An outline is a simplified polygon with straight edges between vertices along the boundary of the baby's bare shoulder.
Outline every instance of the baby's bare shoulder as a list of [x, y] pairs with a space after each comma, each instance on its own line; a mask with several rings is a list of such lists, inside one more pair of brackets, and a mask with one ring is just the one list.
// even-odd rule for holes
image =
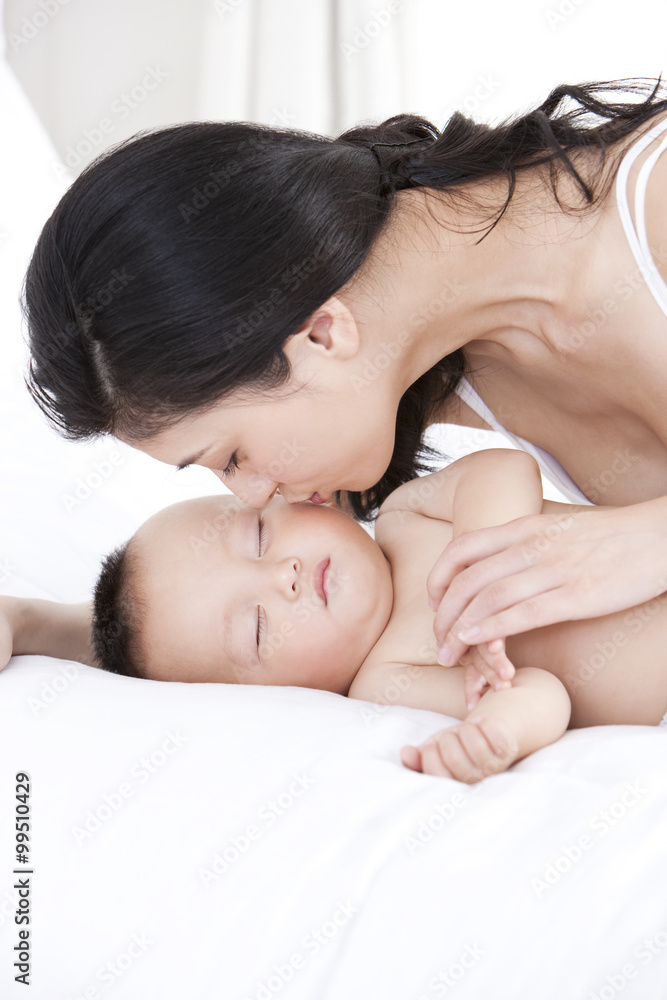
[[375, 540], [382, 548], [384, 544], [389, 545], [397, 540], [410, 536], [418, 527], [418, 522], [423, 519], [417, 514], [401, 509], [381, 509], [374, 524]]

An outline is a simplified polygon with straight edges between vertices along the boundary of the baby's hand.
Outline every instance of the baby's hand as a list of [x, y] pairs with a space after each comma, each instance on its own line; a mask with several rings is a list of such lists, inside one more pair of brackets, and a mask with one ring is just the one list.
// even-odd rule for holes
[[443, 730], [427, 739], [420, 747], [404, 747], [401, 751], [401, 761], [409, 768], [427, 774], [447, 777], [470, 784], [478, 782], [490, 775], [505, 771], [518, 757], [518, 743], [509, 725], [504, 721], [496, 717], [485, 718], [480, 716]]
[[12, 656], [14, 637], [17, 626], [16, 623], [16, 607], [17, 603], [16, 598], [0, 596], [0, 670], [6, 666]]
[[495, 691], [511, 688], [511, 680], [515, 674], [515, 669], [505, 652], [505, 639], [496, 639], [468, 649], [459, 660], [460, 664], [465, 667], [464, 684], [466, 707], [470, 712], [479, 701], [483, 691], [487, 684]]

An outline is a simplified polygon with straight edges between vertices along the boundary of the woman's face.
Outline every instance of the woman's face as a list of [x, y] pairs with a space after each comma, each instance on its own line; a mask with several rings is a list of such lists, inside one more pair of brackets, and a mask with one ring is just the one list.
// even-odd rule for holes
[[345, 328], [346, 317], [330, 320], [319, 328], [316, 323], [287, 341], [284, 351], [293, 368], [289, 385], [259, 398], [235, 393], [206, 412], [186, 418], [143, 442], [129, 442], [157, 459], [179, 467], [194, 463], [210, 468], [244, 503], [262, 508], [278, 490], [288, 503], [327, 501], [337, 490], [362, 491], [376, 484], [389, 465], [393, 451], [396, 414], [402, 389], [390, 372], [373, 372], [360, 349], [358, 333]]
[[298, 392], [282, 400], [235, 405], [229, 402], [220, 403], [213, 410], [182, 422], [141, 447], [154, 457], [173, 465], [183, 466], [192, 460], [212, 470], [239, 499], [253, 507], [263, 507], [278, 489], [288, 503], [297, 503], [312, 499], [316, 502], [328, 500], [336, 490], [363, 490], [375, 485], [389, 465], [393, 449], [393, 422], [389, 431], [370, 417], [364, 422], [352, 416], [345, 405], [337, 404], [332, 396], [328, 401]]

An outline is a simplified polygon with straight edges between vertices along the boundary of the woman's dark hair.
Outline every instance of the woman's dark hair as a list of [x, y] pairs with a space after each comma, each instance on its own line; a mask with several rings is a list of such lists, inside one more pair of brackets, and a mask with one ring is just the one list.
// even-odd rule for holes
[[[496, 174], [507, 178], [507, 194], [480, 239], [497, 223], [511, 201], [519, 171], [542, 166], [558, 201], [558, 177], [567, 171], [582, 194], [578, 211], [595, 203], [610, 186], [598, 184], [609, 148], [667, 108], [658, 81], [618, 81], [557, 87], [538, 109], [495, 126], [478, 123], [456, 112], [441, 133], [431, 122], [412, 114], [396, 115], [380, 124], [356, 127], [333, 139], [308, 132], [244, 122], [194, 122], [141, 133], [103, 153], [72, 184], [45, 225], [32, 256], [24, 284], [24, 304], [32, 356], [27, 383], [36, 402], [62, 433], [75, 440], [110, 433], [138, 443], [188, 414], [205, 410], [239, 388], [259, 393], [280, 389], [291, 376], [283, 345], [323, 303], [355, 277], [391, 218], [395, 191], [407, 188], [453, 189]], [[432, 468], [426, 460], [439, 455], [421, 442], [431, 414], [454, 390], [466, 367], [462, 349], [443, 358], [408, 389], [398, 407], [394, 452], [388, 470], [371, 489], [345, 497], [356, 516], [367, 520], [395, 487]], [[572, 154], [584, 149], [597, 150], [597, 172], [580, 174]]]

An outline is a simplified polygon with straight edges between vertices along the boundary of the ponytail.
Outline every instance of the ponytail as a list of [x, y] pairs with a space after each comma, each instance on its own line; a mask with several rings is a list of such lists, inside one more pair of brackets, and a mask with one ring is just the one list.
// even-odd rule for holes
[[[356, 276], [391, 219], [395, 192], [413, 187], [467, 193], [465, 186], [489, 176], [505, 177], [508, 192], [481, 232], [480, 241], [496, 225], [512, 200], [519, 171], [544, 167], [559, 205], [558, 180], [564, 170], [575, 180], [582, 202], [566, 210], [586, 210], [606, 192], [598, 177], [614, 145], [667, 108], [659, 94], [660, 82], [621, 81], [557, 87], [538, 109], [494, 127], [455, 113], [441, 132], [429, 121], [412, 114], [397, 115], [378, 125], [358, 126], [333, 139], [308, 132], [245, 122], [191, 122], [139, 134], [110, 148], [84, 169], [65, 194], [40, 235], [26, 275], [23, 298], [31, 356], [27, 385], [37, 404], [61, 433], [75, 440], [111, 433], [137, 443], [245, 388], [268, 394], [289, 382], [291, 370], [282, 346], [315, 311]], [[454, 391], [466, 368], [460, 349], [440, 360], [407, 390], [398, 406], [393, 457], [383, 477], [368, 491], [336, 495], [359, 519], [370, 519], [389, 493], [421, 472], [431, 471], [430, 459], [442, 458], [421, 443], [431, 417]], [[598, 151], [598, 172], [583, 176], [572, 154], [588, 148]]]

